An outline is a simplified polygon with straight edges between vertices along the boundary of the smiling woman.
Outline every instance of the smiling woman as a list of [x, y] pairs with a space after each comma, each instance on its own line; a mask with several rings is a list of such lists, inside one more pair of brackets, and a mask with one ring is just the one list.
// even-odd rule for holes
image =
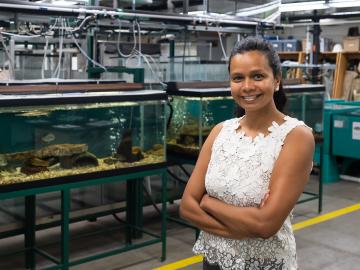
[[[235, 46], [232, 51], [230, 57], [229, 62], [228, 69], [230, 76], [231, 83], [236, 83], [239, 78], [234, 78], [238, 75], [236, 70], [230, 71], [232, 62], [234, 68], [238, 68], [238, 60], [243, 60], [238, 57], [244, 56], [248, 58], [244, 53], [247, 52], [258, 55], [254, 57], [262, 59], [256, 59], [261, 61], [257, 62], [253, 59], [247, 59], [251, 61], [249, 62], [263, 63], [267, 64], [264, 68], [266, 69], [271, 68], [272, 73], [273, 76], [278, 82], [273, 93], [273, 98], [276, 108], [282, 113], [286, 103], [286, 96], [282, 86], [281, 77], [281, 65], [280, 58], [274, 50], [269, 50], [271, 45], [263, 47], [267, 43], [261, 44], [257, 43], [251, 40], [249, 40], [246, 46], [238, 47], [240, 46]], [[258, 70], [254, 70], [255, 74], [254, 81], [262, 81], [264, 74], [261, 73], [261, 69], [257, 75], [256, 71]], [[237, 116], [243, 116], [245, 113], [244, 108], [239, 106]], [[245, 67], [253, 67], [251, 63], [247, 63]], [[232, 86], [233, 94], [238, 87], [234, 86], [234, 89]], [[266, 73], [268, 76], [272, 74]], [[260, 46], [258, 50], [258, 46]]]
[[311, 130], [303, 122], [285, 115], [281, 111], [284, 105], [279, 58], [270, 43], [256, 38], [249, 38], [236, 44], [230, 57], [229, 66], [231, 92], [235, 102], [245, 111], [241, 118], [233, 118], [217, 125], [211, 132], [201, 150], [198, 160], [184, 192], [180, 208], [181, 215], [202, 230], [193, 250], [196, 254], [203, 254], [205, 258], [203, 269], [290, 269], [297, 269], [295, 241], [290, 222], [290, 214], [306, 183], [312, 167], [312, 157], [314, 149], [314, 140]]
[[237, 103], [239, 105], [247, 111], [259, 109], [260, 108], [270, 110], [276, 107], [273, 97], [275, 90], [279, 88], [280, 76], [274, 77], [272, 70], [268, 63], [266, 57], [263, 53], [256, 51], [252, 51], [245, 54], [237, 54], [231, 58], [230, 73], [231, 82], [230, 80], [231, 92], [233, 97]]

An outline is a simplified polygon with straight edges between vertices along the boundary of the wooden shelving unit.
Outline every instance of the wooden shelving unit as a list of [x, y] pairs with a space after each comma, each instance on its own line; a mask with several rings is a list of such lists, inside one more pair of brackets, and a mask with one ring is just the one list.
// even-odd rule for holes
[[345, 75], [348, 65], [349, 61], [352, 60], [360, 60], [360, 51], [356, 52], [346, 52], [338, 53], [336, 60], [336, 69], [334, 79], [334, 83], [333, 87], [332, 96], [334, 98], [341, 98], [343, 94], [343, 87]]
[[[319, 58], [320, 61], [324, 60], [328, 60], [335, 63], [336, 67], [334, 77], [332, 93], [332, 98], [341, 98], [343, 94], [343, 87], [346, 70], [347, 70], [349, 61], [355, 59], [360, 61], [360, 51], [356, 52], [338, 52], [340, 53], [332, 52], [324, 52], [320, 53]], [[300, 64], [305, 64], [306, 54], [307, 53], [299, 51], [300, 52], [279, 52], [280, 59], [283, 61], [288, 60], [296, 61]], [[301, 68], [297, 68], [295, 77], [301, 79], [302, 77], [302, 73]]]
[[[301, 64], [305, 63], [306, 56], [306, 52], [302, 52], [298, 51], [300, 52], [279, 52], [279, 56], [282, 61], [289, 60], [293, 61], [297, 61], [300, 65]], [[298, 79], [302, 82], [302, 72], [301, 68], [296, 68], [295, 71], [295, 75], [294, 77]]]

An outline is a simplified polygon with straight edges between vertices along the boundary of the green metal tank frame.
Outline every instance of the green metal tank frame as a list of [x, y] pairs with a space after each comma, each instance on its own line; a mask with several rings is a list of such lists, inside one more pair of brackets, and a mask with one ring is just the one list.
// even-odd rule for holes
[[[92, 79], [99, 79], [102, 73], [108, 72], [117, 73], [124, 73], [133, 74], [133, 83], [144, 83], [145, 77], [144, 68], [128, 68], [121, 66], [110, 67], [106, 67], [105, 66], [106, 70], [100, 67], [94, 67], [90, 62], [87, 72], [88, 72], [88, 77]], [[139, 194], [143, 194], [143, 179], [138, 179], [138, 180], [130, 183], [129, 189]], [[134, 218], [140, 227], [142, 223], [142, 216], [138, 214], [133, 214]], [[89, 42], [88, 47], [91, 53], [93, 48], [90, 45], [94, 39], [90, 36], [88, 42]], [[141, 232], [134, 232], [135, 236], [139, 238], [142, 236]], [[139, 195], [137, 200], [139, 205], [142, 201], [142, 197], [143, 196]]]
[[[61, 184], [19, 189], [11, 191], [0, 191], [0, 200], [10, 199], [20, 197], [25, 197], [25, 230], [24, 234], [25, 238], [25, 263], [26, 269], [36, 269], [36, 254], [41, 256], [56, 264], [40, 269], [53, 270], [57, 269], [66, 270], [70, 267], [117, 254], [157, 243], [161, 243], [161, 261], [166, 260], [166, 230], [167, 218], [166, 209], [167, 197], [166, 193], [167, 179], [166, 164], [150, 169], [146, 169], [139, 172], [135, 172], [101, 178], [70, 182], [65, 181]], [[70, 261], [69, 246], [70, 238], [69, 234], [70, 214], [70, 194], [72, 189], [123, 181], [136, 182], [144, 177], [153, 175], [160, 175], [162, 180], [161, 193], [161, 202], [162, 206], [161, 213], [161, 231], [160, 236], [154, 233], [143, 229], [137, 225], [137, 221], [133, 219], [133, 214], [137, 212], [139, 207], [138, 202], [133, 200], [133, 196], [127, 196], [126, 219], [126, 242], [124, 246], [78, 259]], [[36, 238], [35, 213], [36, 195], [45, 193], [61, 191], [61, 239], [60, 243], [61, 253], [60, 259], [55, 257], [42, 250], [36, 246]], [[154, 238], [140, 243], [132, 243], [135, 229]]]
[[322, 181], [325, 183], [331, 183], [339, 181], [339, 170], [338, 165], [336, 161], [336, 156], [332, 152], [332, 144], [340, 142], [333, 141], [332, 126], [333, 121], [335, 115], [355, 111], [360, 110], [360, 101], [347, 101], [340, 99], [333, 99], [325, 101], [324, 110], [323, 122], [324, 126], [323, 131], [323, 141], [322, 162], [321, 166], [322, 174]]

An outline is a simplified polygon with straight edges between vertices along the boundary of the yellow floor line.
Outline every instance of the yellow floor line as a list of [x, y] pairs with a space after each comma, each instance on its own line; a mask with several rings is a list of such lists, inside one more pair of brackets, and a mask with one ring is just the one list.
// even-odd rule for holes
[[173, 270], [180, 269], [193, 264], [202, 262], [203, 260], [203, 256], [201, 255], [196, 255], [198, 256], [193, 256], [176, 262], [162, 266], [158, 268], [152, 269], [155, 270]]
[[[295, 224], [293, 225], [293, 229], [294, 231], [298, 230], [303, 229], [310, 226], [338, 217], [355, 211], [360, 210], [360, 202], [359, 204], [355, 204], [344, 208], [327, 213]], [[198, 255], [197, 256], [193, 256], [182, 260], [153, 269], [154, 270], [175, 270], [183, 268], [188, 266], [194, 264], [202, 262], [204, 256]]]
[[301, 222], [297, 223], [293, 225], [293, 229], [294, 231], [298, 230], [317, 224], [346, 214], [350, 213], [354, 211], [360, 210], [360, 204], [355, 204], [350, 206], [324, 214]]

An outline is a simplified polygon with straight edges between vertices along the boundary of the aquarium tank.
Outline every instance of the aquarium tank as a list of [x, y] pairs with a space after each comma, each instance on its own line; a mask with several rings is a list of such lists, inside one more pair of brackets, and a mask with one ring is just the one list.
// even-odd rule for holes
[[162, 91], [140, 90], [122, 91], [101, 92], [29, 94], [25, 95], [15, 94], [0, 94], [0, 124], [2, 130], [0, 134], [0, 187], [21, 183], [35, 183], [40, 180], [49, 181], [48, 184], [110, 176], [121, 174], [154, 166], [165, 163], [165, 106], [166, 94]]
[[315, 133], [322, 133], [323, 129], [323, 109], [324, 103], [325, 89], [324, 85], [314, 85], [311, 84], [307, 85], [293, 85], [283, 86], [286, 93], [287, 101], [285, 108], [285, 113], [289, 115], [305, 122], [308, 126], [312, 128]]
[[[235, 104], [231, 96], [230, 89], [226, 87], [214, 88], [218, 84], [209, 85], [214, 87], [200, 88], [189, 88], [171, 89], [167, 91], [169, 95], [169, 109], [167, 126], [168, 130], [167, 141], [167, 148], [169, 155], [169, 160], [171, 155], [177, 155], [193, 157], [197, 157], [200, 149], [213, 127], [217, 124], [223, 121], [234, 117]], [[203, 86], [201, 84], [195, 86]]]

